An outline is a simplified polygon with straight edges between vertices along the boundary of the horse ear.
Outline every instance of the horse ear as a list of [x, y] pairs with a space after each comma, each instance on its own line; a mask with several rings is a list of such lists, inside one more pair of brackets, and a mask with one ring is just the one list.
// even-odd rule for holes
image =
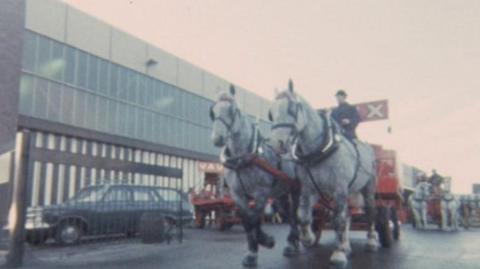
[[293, 81], [290, 77], [288, 84], [288, 91], [292, 93], [294, 92], [294, 88]]
[[210, 109], [209, 115], [211, 120], [213, 121], [215, 117], [214, 110], [213, 111], [214, 106], [211, 106]]
[[236, 92], [235, 86], [232, 84], [230, 84], [230, 88], [229, 91], [230, 89], [230, 94], [233, 96], [235, 96]]

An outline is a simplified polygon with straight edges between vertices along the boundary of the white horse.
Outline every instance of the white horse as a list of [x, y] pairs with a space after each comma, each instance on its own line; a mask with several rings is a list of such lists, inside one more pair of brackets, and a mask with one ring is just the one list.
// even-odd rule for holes
[[409, 205], [412, 211], [415, 223], [415, 227], [419, 229], [426, 228], [427, 224], [427, 204], [429, 200], [431, 192], [431, 184], [425, 181], [421, 181], [415, 186], [415, 190], [413, 194], [409, 198]]
[[368, 217], [367, 248], [373, 252], [378, 248], [377, 235], [375, 231], [375, 215], [376, 159], [372, 147], [364, 143], [351, 141], [345, 138], [340, 132], [335, 132], [340, 129], [327, 113], [320, 114], [315, 110], [302, 98], [295, 93], [293, 87], [293, 83], [290, 79], [288, 90], [282, 92], [277, 95], [269, 114], [270, 119], [273, 123], [271, 139], [271, 143], [278, 152], [291, 152], [300, 164], [298, 176], [302, 183], [302, 191], [300, 199], [299, 217], [301, 224], [301, 241], [307, 247], [312, 245], [315, 239], [311, 229], [313, 203], [318, 200], [319, 195], [333, 198], [335, 205], [333, 212], [333, 224], [336, 234], [337, 244], [329, 261], [336, 266], [343, 267], [348, 263], [347, 256], [352, 252], [349, 237], [350, 221], [350, 213], [348, 207], [348, 199], [352, 197], [361, 197]]
[[[279, 180], [270, 172], [251, 162], [251, 155], [256, 156], [269, 163], [271, 167], [280, 167], [291, 178], [295, 178], [295, 166], [293, 162], [286, 162], [263, 140], [256, 127], [247, 116], [243, 114], [237, 106], [235, 99], [235, 89], [232, 85], [229, 92], [221, 93], [217, 101], [211, 108], [210, 115], [213, 122], [212, 135], [212, 140], [215, 146], [223, 148], [220, 158], [225, 167], [224, 176], [239, 212], [247, 236], [248, 246], [248, 252], [243, 261], [244, 266], [248, 267], [257, 266], [259, 245], [269, 248], [273, 248], [275, 243], [274, 238], [264, 232], [261, 228], [261, 220], [267, 200], [271, 197], [277, 198], [287, 196], [288, 199], [279, 199], [289, 212], [290, 232], [284, 252], [284, 256], [293, 256], [299, 253], [299, 234], [296, 215], [299, 193], [298, 182], [293, 182], [289, 180]], [[252, 207], [251, 201], [255, 201]], [[292, 186], [292, 183], [298, 187]]]
[[459, 225], [458, 223], [460, 206], [461, 205], [458, 199], [449, 191], [445, 191], [442, 196], [440, 204], [441, 204], [441, 219], [442, 223], [441, 228], [445, 231], [449, 230], [458, 231]]

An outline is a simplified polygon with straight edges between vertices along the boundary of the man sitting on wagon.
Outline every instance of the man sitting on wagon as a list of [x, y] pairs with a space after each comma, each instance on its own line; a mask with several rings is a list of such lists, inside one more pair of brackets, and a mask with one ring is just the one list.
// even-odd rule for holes
[[355, 106], [351, 105], [347, 102], [347, 93], [343, 90], [338, 90], [335, 96], [338, 102], [338, 106], [333, 109], [331, 116], [336, 122], [342, 126], [344, 133], [345, 137], [351, 140], [353, 140], [357, 138], [356, 132], [356, 128], [360, 121], [360, 117], [357, 110]]
[[442, 185], [444, 181], [444, 178], [440, 175], [439, 175], [435, 169], [433, 171], [432, 169], [432, 174], [429, 179], [429, 181], [432, 186], [434, 194], [436, 194], [438, 195], [442, 193]]

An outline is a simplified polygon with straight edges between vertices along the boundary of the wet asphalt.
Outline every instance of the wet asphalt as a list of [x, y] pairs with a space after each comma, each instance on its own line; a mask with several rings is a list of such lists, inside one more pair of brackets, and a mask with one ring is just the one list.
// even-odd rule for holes
[[[203, 230], [189, 229], [185, 230], [185, 241], [181, 244], [173, 242], [169, 245], [165, 244], [157, 245], [145, 245], [136, 240], [116, 240], [97, 242], [90, 242], [73, 247], [56, 247], [28, 248], [24, 268], [100, 268], [104, 269], [151, 268], [162, 268], [189, 269], [193, 268], [226, 269], [242, 268], [241, 261], [246, 251], [246, 243], [242, 229], [236, 225], [231, 231], [221, 232], [208, 228]], [[369, 253], [364, 250], [365, 232], [352, 232], [351, 237], [353, 251], [349, 264], [346, 268], [373, 269], [449, 269], [455, 268], [480, 269], [480, 229], [462, 230], [458, 232], [442, 232], [433, 228], [421, 231], [415, 230], [409, 226], [403, 226], [401, 239], [388, 249], [380, 249], [375, 253]], [[330, 230], [324, 233], [319, 246], [312, 249], [302, 249], [300, 255], [294, 258], [286, 258], [281, 255], [289, 227], [282, 225], [266, 225], [265, 230], [276, 237], [276, 245], [274, 249], [260, 249], [258, 268], [332, 268], [329, 264], [329, 257], [333, 249], [334, 236]]]

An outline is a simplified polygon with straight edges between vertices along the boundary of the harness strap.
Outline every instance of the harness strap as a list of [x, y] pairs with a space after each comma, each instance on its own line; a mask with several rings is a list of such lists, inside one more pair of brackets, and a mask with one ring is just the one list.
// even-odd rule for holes
[[349, 141], [353, 144], [356, 154], [356, 164], [354, 174], [350, 182], [349, 183], [348, 188], [350, 189], [356, 180], [360, 167], [360, 154], [356, 143], [351, 141]]
[[247, 191], [244, 184], [243, 180], [239, 173], [235, 170], [234, 170], [242, 188], [245, 194], [248, 199], [252, 200], [253, 198]]

